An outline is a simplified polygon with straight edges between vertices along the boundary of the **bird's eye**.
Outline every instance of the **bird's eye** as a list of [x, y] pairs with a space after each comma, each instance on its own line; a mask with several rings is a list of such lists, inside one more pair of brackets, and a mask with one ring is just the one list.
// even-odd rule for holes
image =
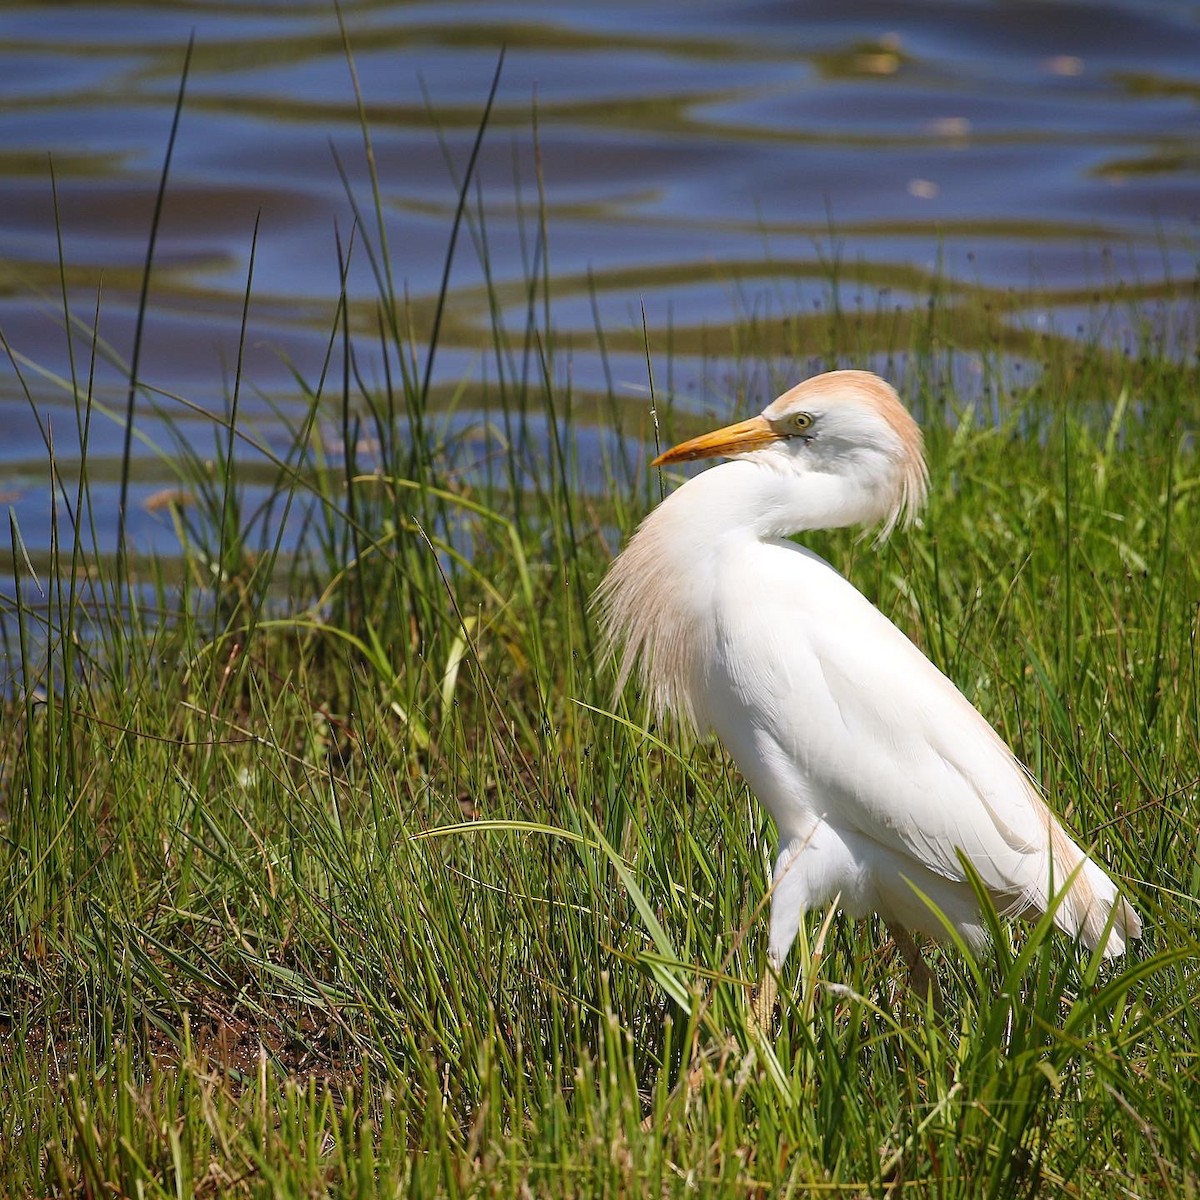
[[788, 418], [788, 423], [792, 430], [796, 432], [803, 432], [808, 430], [812, 426], [814, 419], [812, 414], [807, 412], [800, 412], [793, 415]]

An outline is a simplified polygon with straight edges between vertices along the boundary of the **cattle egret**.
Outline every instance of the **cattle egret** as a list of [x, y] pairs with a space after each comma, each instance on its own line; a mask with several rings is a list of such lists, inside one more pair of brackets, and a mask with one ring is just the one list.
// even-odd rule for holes
[[847, 370], [818, 375], [785, 392], [757, 416], [680, 444], [655, 458], [656, 467], [719, 455], [731, 459], [685, 482], [647, 517], [603, 579], [597, 598], [606, 645], [619, 657], [619, 688], [635, 669], [654, 709], [716, 733], [775, 823], [779, 839], [772, 891], [766, 991], [773, 998], [774, 980], [808, 910], [835, 904], [854, 917], [880, 913], [911, 969], [914, 988], [937, 991], [910, 931], [945, 941], [946, 929], [930, 901], [976, 954], [986, 948], [987, 932], [963, 859], [970, 864], [1005, 915], [1033, 918], [1053, 909], [1056, 924], [1090, 948], [1117, 956], [1140, 931], [1140, 920], [1102, 868], [1079, 847], [1047, 807], [1026, 770], [984, 718], [908, 638], [828, 563], [788, 537], [807, 530], [879, 524], [883, 537], [924, 503], [928, 479], [920, 430], [890, 385], [869, 372]]

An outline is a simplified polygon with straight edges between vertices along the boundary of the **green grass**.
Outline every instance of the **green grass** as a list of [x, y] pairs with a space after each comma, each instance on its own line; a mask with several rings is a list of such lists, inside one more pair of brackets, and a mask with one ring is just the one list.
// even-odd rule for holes
[[[342, 298], [327, 370], [309, 389], [285, 454], [265, 454], [239, 412], [241, 373], [215, 428], [211, 466], [182, 420], [173, 458], [192, 503], [173, 509], [182, 551], [172, 563], [95, 550], [85, 431], [94, 414], [87, 363], [73, 369], [85, 453], [74, 463], [46, 454], [58, 486], [54, 541], [30, 599], [32, 560], [12, 525], [12, 570], [28, 584], [0, 600], [8, 674], [0, 734], [0, 1192], [13, 1195], [230, 1196], [749, 1195], [1194, 1197], [1200, 1188], [1200, 981], [1197, 977], [1200, 523], [1196, 372], [1147, 345], [1140, 360], [1051, 339], [1023, 346], [1043, 366], [1036, 383], [998, 393], [999, 422], [973, 420], [943, 384], [963, 326], [942, 304], [882, 332], [831, 306], [818, 343], [847, 364], [877, 352], [905, 355], [895, 379], [926, 425], [933, 498], [924, 523], [878, 550], [848, 534], [812, 539], [950, 674], [1041, 778], [1053, 805], [1125, 882], [1147, 929], [1128, 959], [1100, 965], [1045, 928], [1020, 930], [983, 963], [935, 951], [948, 1011], [940, 1022], [907, 997], [903, 967], [878, 927], [814, 913], [792, 973], [773, 1041], [755, 1039], [746, 992], [764, 964], [768, 825], [715, 745], [651, 726], [636, 694], [614, 700], [586, 603], [617, 546], [657, 497], [658, 482], [602, 440], [609, 485], [599, 497], [582, 489], [578, 411], [617, 414], [615, 395], [575, 396], [560, 386], [544, 222], [533, 222], [523, 325], [509, 330], [493, 302], [494, 383], [462, 395], [487, 411], [491, 457], [477, 465], [479, 428], [448, 419], [381, 243], [357, 231], [378, 272], [379, 300], [366, 310]], [[387, 385], [364, 388], [347, 364], [352, 329], [373, 326], [393, 371]], [[306, 527], [300, 553], [284, 553], [278, 531], [289, 516]], [[460, 215], [486, 265], [486, 226], [464, 205]], [[332, 456], [318, 431], [332, 423], [350, 451]], [[250, 503], [248, 479], [271, 481], [266, 505]], [[975, 311], [976, 349], [998, 354]], [[753, 362], [753, 329], [728, 333]], [[141, 389], [170, 418], [187, 408]]]

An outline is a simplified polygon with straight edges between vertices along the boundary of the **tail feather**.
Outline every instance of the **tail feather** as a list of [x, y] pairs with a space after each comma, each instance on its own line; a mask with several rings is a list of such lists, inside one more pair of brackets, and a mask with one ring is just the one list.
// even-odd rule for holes
[[1076, 929], [1085, 945], [1092, 951], [1102, 946], [1105, 957], [1115, 957], [1125, 952], [1128, 942], [1137, 939], [1141, 933], [1141, 921], [1131, 905], [1119, 894], [1109, 878], [1092, 860], [1087, 859], [1080, 875], [1090, 877], [1093, 900], [1081, 913]]
[[1065, 932], [1078, 937], [1092, 951], [1102, 946], [1105, 957], [1116, 957], [1124, 952], [1128, 942], [1141, 936], [1141, 921], [1131, 905], [1121, 896], [1112, 880], [1098, 864], [1084, 853], [1055, 820], [1051, 826], [1048, 882], [1057, 890], [1066, 886], [1055, 911], [1055, 921]]

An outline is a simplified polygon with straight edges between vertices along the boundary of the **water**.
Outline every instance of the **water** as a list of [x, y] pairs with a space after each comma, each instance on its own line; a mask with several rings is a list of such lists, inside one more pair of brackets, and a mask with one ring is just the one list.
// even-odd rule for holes
[[[518, 332], [537, 221], [536, 125], [548, 220], [557, 378], [596, 412], [610, 377], [634, 438], [649, 430], [643, 311], [658, 384], [681, 404], [729, 415], [737, 402], [756, 407], [828, 351], [799, 319], [837, 304], [863, 317], [863, 353], [885, 355], [893, 314], [925, 304], [938, 278], [942, 303], [989, 307], [1016, 335], [999, 371], [1029, 379], [1043, 336], [1095, 336], [1133, 350], [1148, 327], [1178, 354], [1194, 354], [1200, 166], [1200, 4], [914, 2], [511, 4], [345, 2], [343, 6], [377, 157], [393, 271], [414, 299], [424, 337], [446, 252], [456, 189], [445, 155], [462, 171], [502, 45], [505, 65], [479, 171], [492, 272]], [[243, 374], [242, 411], [258, 437], [283, 447], [278, 411], [301, 411], [300, 378], [315, 383], [331, 335], [338, 289], [338, 241], [352, 225], [335, 149], [364, 207], [371, 207], [353, 88], [332, 6], [314, 3], [6, 4], [0, 23], [0, 328], [23, 364], [32, 409], [11, 366], [0, 371], [0, 488], [34, 557], [50, 543], [47, 428], [67, 478], [79, 453], [75, 408], [62, 381], [69, 376], [47, 155], [54, 157], [72, 314], [89, 326], [102, 287], [100, 331], [119, 358], [128, 358], [153, 201], [189, 32], [196, 44], [156, 258], [141, 369], [142, 379], [205, 410], [220, 411], [231, 389], [254, 222], [260, 220]], [[463, 408], [494, 373], [479, 259], [466, 236], [457, 255], [435, 381], [444, 393], [465, 382]], [[170, 552], [177, 544], [168, 514], [143, 502], [173, 480], [168, 429], [142, 401], [130, 531], [135, 547]], [[101, 546], [112, 545], [122, 428], [98, 413], [88, 454]], [[369, 383], [383, 376], [370, 334], [374, 282], [360, 252], [349, 274], [362, 369]], [[159, 401], [202, 455], [215, 439], [213, 424], [177, 402]], [[125, 404], [122, 371], [101, 361], [95, 394], [116, 412]], [[965, 344], [954, 371], [967, 390], [987, 374]], [[607, 372], [595, 345], [596, 310], [610, 351]], [[87, 339], [76, 336], [77, 371], [87, 373]]]

